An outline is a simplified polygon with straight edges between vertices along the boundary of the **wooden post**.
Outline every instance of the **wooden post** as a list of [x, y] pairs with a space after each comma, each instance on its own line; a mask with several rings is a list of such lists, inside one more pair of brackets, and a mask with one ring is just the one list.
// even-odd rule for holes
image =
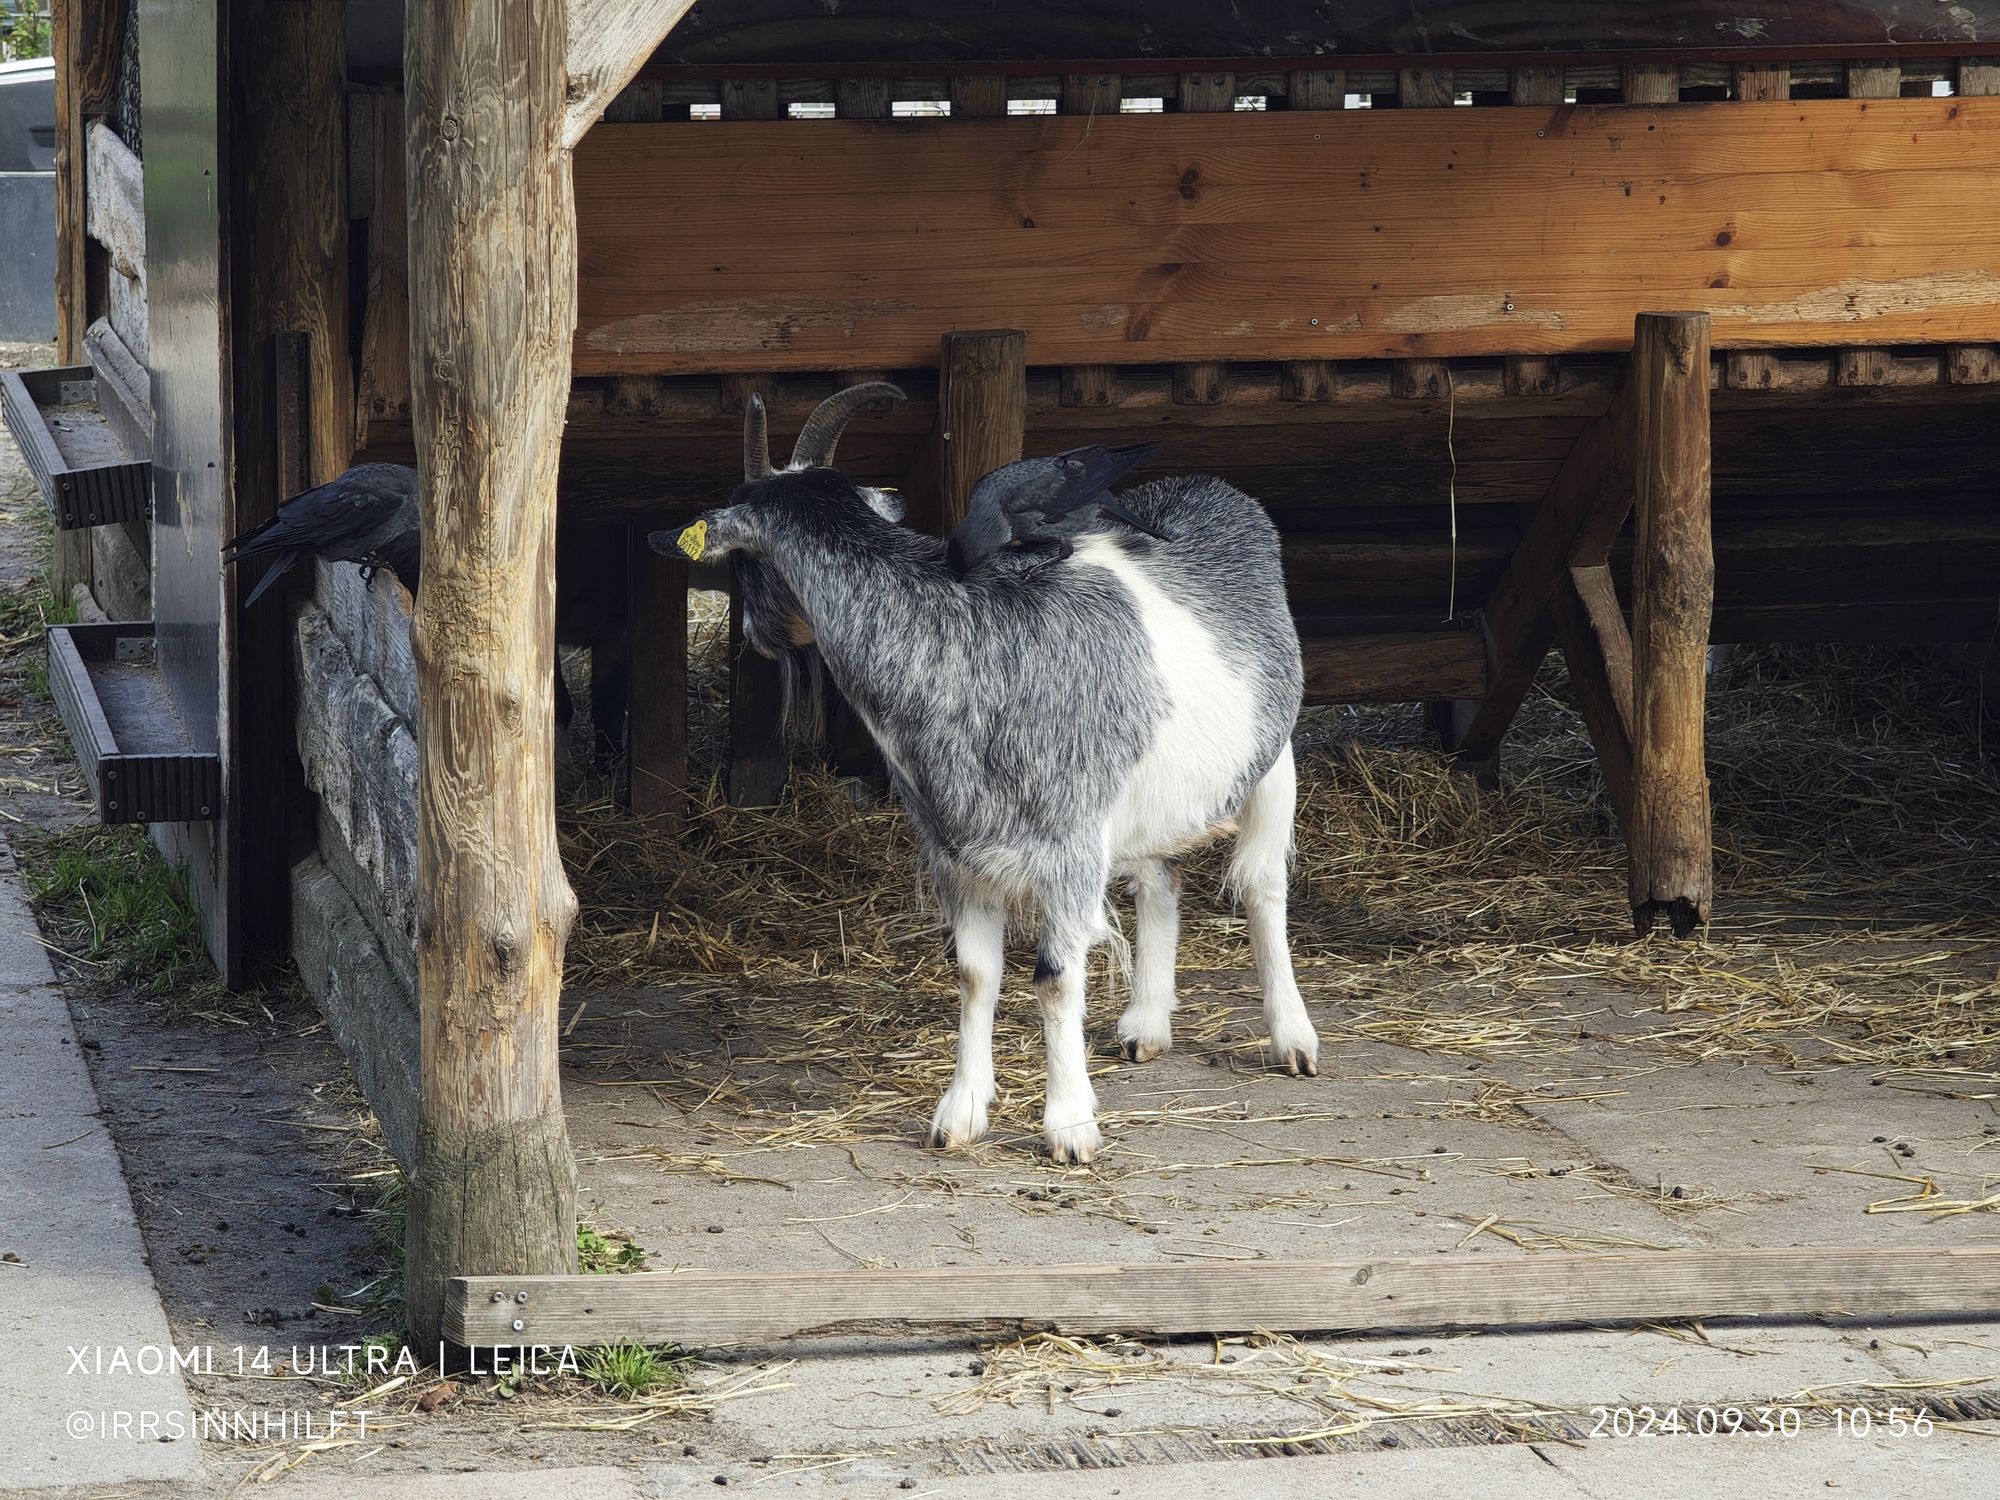
[[564, 946], [577, 908], [556, 847], [553, 791], [554, 551], [558, 462], [576, 317], [575, 217], [564, 129], [566, 6], [556, 0], [409, 0], [405, 35], [414, 437], [422, 480], [425, 573], [412, 632], [420, 695], [417, 951], [420, 1005], [420, 1131], [409, 1205], [405, 1276], [410, 1328], [420, 1346], [438, 1338], [448, 1278], [477, 1271], [551, 1275], [575, 1270], [575, 1171], [561, 1107], [556, 1032]]
[[[56, 66], [54, 92], [57, 250], [55, 276], [58, 361], [65, 366], [85, 362], [84, 336], [88, 319], [86, 300], [86, 115], [82, 96], [86, 0], [51, 0], [52, 53]], [[50, 582], [59, 601], [66, 604], [74, 584], [91, 585], [93, 574], [91, 534], [89, 529], [57, 531]], [[116, 3], [122, 11], [121, 0], [96, 0], [99, 4]]]
[[973, 484], [983, 475], [1022, 456], [1026, 413], [1025, 335], [1017, 330], [948, 333], [942, 340], [938, 409], [940, 529], [948, 533], [963, 520]]
[[685, 812], [687, 785], [687, 610], [688, 568], [682, 557], [657, 555], [646, 542], [647, 526], [633, 526], [630, 533], [631, 646], [632, 682], [645, 681], [644, 691], [630, 693], [627, 723], [628, 805], [640, 818], [678, 818]]
[[1710, 524], [1709, 321], [1706, 313], [1641, 314], [1636, 321], [1633, 367], [1636, 515], [1634, 563], [1632, 819], [1628, 828], [1629, 894], [1637, 930], [1648, 933], [1663, 912], [1679, 937], [1709, 919], [1713, 883], [1708, 789], [1704, 755], [1705, 660], [1714, 592]]
[[984, 74], [980, 75], [953, 75], [948, 81], [950, 110], [953, 118], [999, 118], [1007, 115], [1006, 76]]

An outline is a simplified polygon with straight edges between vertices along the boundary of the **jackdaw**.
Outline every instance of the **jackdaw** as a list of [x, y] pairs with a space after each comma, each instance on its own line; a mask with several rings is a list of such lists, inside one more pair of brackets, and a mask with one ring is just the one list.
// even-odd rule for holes
[[417, 470], [406, 466], [379, 462], [354, 466], [325, 484], [292, 498], [269, 520], [230, 541], [223, 549], [224, 562], [232, 564], [254, 556], [274, 555], [276, 560], [243, 603], [250, 606], [305, 557], [360, 563], [369, 578], [377, 567], [390, 566], [413, 595], [418, 587], [421, 562], [420, 516]]
[[1056, 548], [1056, 562], [1067, 558], [1073, 550], [1073, 538], [1095, 528], [1104, 516], [1161, 540], [1169, 539], [1110, 496], [1109, 487], [1139, 465], [1159, 455], [1161, 446], [1149, 443], [1116, 447], [1086, 446], [1049, 456], [1015, 461], [985, 475], [973, 487], [966, 517], [949, 539], [947, 556], [960, 577], [1007, 545]]

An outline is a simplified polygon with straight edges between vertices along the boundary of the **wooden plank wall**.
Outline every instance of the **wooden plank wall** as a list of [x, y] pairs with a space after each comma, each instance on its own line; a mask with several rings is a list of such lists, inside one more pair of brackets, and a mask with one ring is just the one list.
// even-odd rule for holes
[[[2000, 219], [1986, 212], [2000, 155], [2000, 102], [1977, 98], [1783, 99], [1784, 69], [1751, 82], [1767, 102], [1016, 117], [972, 123], [941, 120], [727, 121], [700, 129], [602, 126], [580, 146], [576, 171], [581, 247], [578, 374], [911, 367], [934, 363], [937, 335], [960, 327], [1022, 327], [1036, 364], [1181, 363], [1185, 400], [1216, 398], [1214, 361], [1403, 358], [1410, 389], [1431, 395], [1432, 361], [1446, 356], [1552, 354], [1625, 348], [1636, 312], [1669, 305], [1710, 311], [1718, 343], [1733, 349], [1984, 340], [2000, 337]], [[633, 201], [675, 201], [673, 215], [633, 215]]]

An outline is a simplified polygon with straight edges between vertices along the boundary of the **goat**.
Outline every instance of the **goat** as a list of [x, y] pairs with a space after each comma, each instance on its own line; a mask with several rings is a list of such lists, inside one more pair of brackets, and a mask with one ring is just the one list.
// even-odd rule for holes
[[1286, 888], [1296, 790], [1290, 738], [1301, 703], [1303, 673], [1273, 526], [1255, 501], [1211, 476], [1154, 480], [1119, 497], [1141, 526], [1082, 531], [1061, 563], [1002, 548], [959, 578], [942, 541], [902, 527], [896, 497], [858, 486], [830, 466], [840, 432], [861, 404], [903, 393], [877, 382], [840, 391], [813, 412], [784, 471], [771, 466], [762, 401], [753, 396], [746, 416], [744, 481], [727, 502], [680, 533], [654, 532], [653, 547], [734, 559], [745, 600], [745, 636], [764, 655], [805, 664], [787, 678], [805, 680], [813, 648], [881, 746], [952, 932], [959, 975], [960, 1017], [955, 1072], [930, 1124], [932, 1145], [962, 1146], [983, 1136], [996, 1092], [991, 1043], [1008, 912], [1031, 907], [1039, 919], [1035, 983], [1044, 1025], [1048, 1077], [1042, 1126], [1047, 1151], [1058, 1163], [1088, 1163], [1101, 1146], [1083, 1034], [1086, 957], [1104, 939], [1107, 881], [1121, 875], [1135, 891], [1137, 923], [1130, 998], [1116, 1029], [1126, 1058], [1145, 1062], [1170, 1050], [1179, 899], [1173, 858], [1223, 831], [1237, 831], [1230, 881], [1243, 900], [1274, 1054], [1287, 1073], [1316, 1074], [1318, 1041], [1295, 982], [1286, 935]]

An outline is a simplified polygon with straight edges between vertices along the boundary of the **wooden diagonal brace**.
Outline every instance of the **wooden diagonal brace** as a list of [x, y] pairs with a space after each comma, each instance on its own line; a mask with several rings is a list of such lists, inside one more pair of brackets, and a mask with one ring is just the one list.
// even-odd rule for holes
[[620, 91], [629, 84], [671, 30], [692, 7], [693, 0], [568, 0], [566, 61], [567, 83], [562, 136], [562, 147], [572, 150]]
[[1633, 788], [1633, 680], [1632, 643], [1608, 567], [1600, 565], [1570, 569], [1558, 582], [1550, 604], [1557, 638], [1563, 652], [1571, 685], [1597, 754], [1620, 827], [1630, 835]]
[[1587, 426], [1528, 523], [1519, 547], [1486, 606], [1482, 622], [1488, 662], [1486, 693], [1453, 749], [1462, 761], [1475, 764], [1489, 760], [1497, 751], [1556, 635], [1550, 602], [1572, 568], [1601, 566], [1632, 505], [1634, 486], [1630, 384], [1624, 384], [1608, 413]]

